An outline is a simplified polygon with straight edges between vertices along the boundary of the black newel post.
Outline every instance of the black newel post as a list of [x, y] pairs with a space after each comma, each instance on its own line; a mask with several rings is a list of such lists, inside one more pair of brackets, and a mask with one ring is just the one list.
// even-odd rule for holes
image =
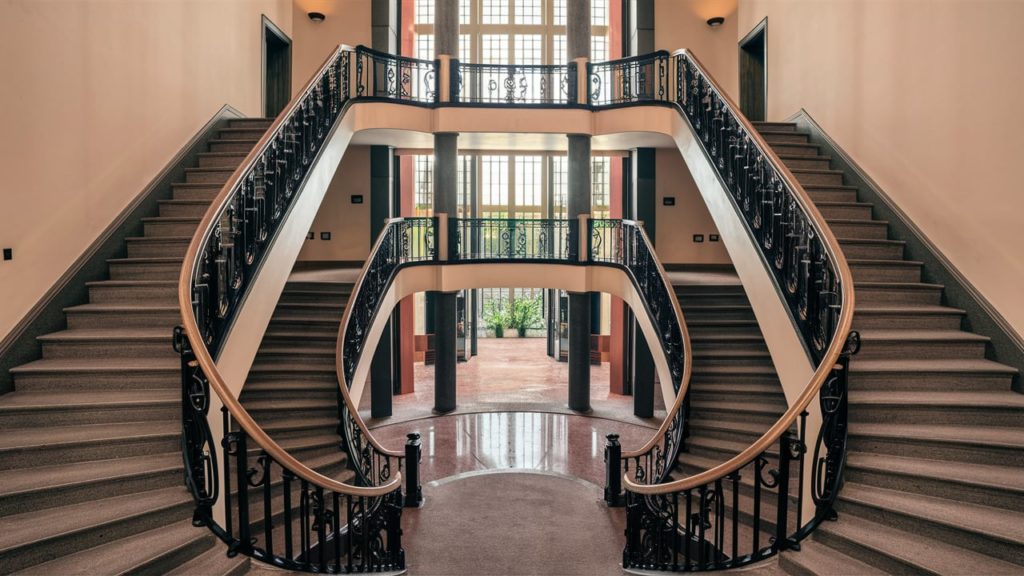
[[606, 476], [606, 483], [604, 493], [604, 498], [608, 506], [615, 507], [619, 507], [623, 505], [622, 490], [622, 477], [621, 446], [619, 442], [619, 436], [616, 434], [608, 434], [605, 452]]
[[423, 501], [422, 488], [420, 482], [420, 473], [419, 468], [421, 457], [421, 442], [419, 433], [409, 433], [407, 436], [407, 442], [405, 448], [405, 469], [406, 491], [405, 507], [419, 507]]

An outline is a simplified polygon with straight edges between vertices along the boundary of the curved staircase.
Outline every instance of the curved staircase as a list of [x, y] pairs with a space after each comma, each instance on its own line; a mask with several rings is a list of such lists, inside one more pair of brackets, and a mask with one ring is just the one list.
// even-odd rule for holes
[[161, 201], [158, 214], [143, 219], [144, 236], [126, 239], [124, 257], [109, 260], [109, 279], [88, 283], [89, 302], [65, 309], [68, 329], [39, 337], [43, 357], [12, 370], [16, 391], [0, 397], [0, 573], [83, 574], [135, 572], [238, 575], [249, 569], [248, 557], [228, 558], [214, 535], [191, 525], [194, 500], [182, 484], [180, 363], [171, 346], [172, 327], [180, 320], [176, 291], [183, 255], [200, 218], [225, 182], [272, 121], [264, 119], [233, 120], [199, 157], [198, 165], [186, 170], [186, 182], [172, 184], [172, 199]]
[[962, 329], [965, 311], [942, 305], [943, 286], [922, 282], [923, 263], [904, 259], [902, 242], [889, 239], [888, 222], [873, 219], [871, 203], [857, 202], [857, 188], [845, 185], [843, 172], [830, 169], [830, 159], [791, 123], [756, 123], [761, 134], [800, 181], [834, 231], [852, 268], [857, 296], [853, 327], [861, 334], [862, 348], [850, 363], [849, 396], [849, 449], [844, 486], [837, 500], [838, 522], [824, 522], [800, 551], [783, 553], [780, 564], [792, 574], [940, 573], [945, 574], [1021, 574], [1024, 567], [1024, 396], [1009, 389], [1017, 370], [985, 358], [987, 338]]

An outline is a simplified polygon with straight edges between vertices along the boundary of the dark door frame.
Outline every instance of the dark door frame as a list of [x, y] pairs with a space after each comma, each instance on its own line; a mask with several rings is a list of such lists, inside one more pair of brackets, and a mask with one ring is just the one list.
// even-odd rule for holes
[[741, 109], [745, 100], [744, 101], [743, 86], [743, 58], [746, 51], [745, 46], [753, 41], [759, 36], [762, 44], [763, 64], [762, 79], [762, 90], [763, 94], [762, 103], [763, 109], [761, 112], [762, 116], [762, 120], [767, 120], [767, 105], [768, 85], [767, 62], [767, 30], [768, 18], [766, 16], [738, 42], [738, 58], [739, 62], [738, 69], [739, 73], [740, 99]]
[[263, 13], [261, 24], [261, 49], [262, 53], [261, 64], [261, 110], [264, 115], [270, 117], [276, 117], [280, 111], [276, 111], [271, 114], [268, 110], [267, 75], [268, 41], [272, 38], [284, 44], [287, 51], [287, 61], [284, 73], [284, 79], [288, 89], [285, 104], [290, 100], [291, 86], [292, 55], [291, 51], [292, 40], [272, 21]]

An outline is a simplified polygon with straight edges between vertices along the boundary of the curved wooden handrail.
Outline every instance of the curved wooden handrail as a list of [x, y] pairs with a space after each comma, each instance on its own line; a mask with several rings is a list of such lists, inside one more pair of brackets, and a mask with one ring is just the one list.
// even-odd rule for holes
[[300, 478], [328, 490], [357, 497], [378, 497], [392, 492], [401, 486], [401, 472], [397, 471], [391, 480], [378, 486], [364, 487], [343, 483], [314, 471], [292, 456], [265, 433], [233, 395], [218, 370], [215, 362], [205, 344], [192, 310], [192, 284], [199, 255], [213, 233], [215, 222], [230, 200], [232, 193], [265, 150], [274, 134], [287, 116], [295, 110], [336, 56], [352, 49], [340, 44], [337, 49], [329, 54], [323, 65], [313, 74], [305, 87], [289, 102], [257, 144], [231, 176], [206, 212], [186, 252], [178, 282], [178, 300], [181, 311], [183, 328], [192, 346], [197, 361], [209, 381], [210, 385], [234, 419], [253, 441], [281, 466], [289, 470]]
[[757, 147], [779, 173], [795, 197], [797, 203], [822, 241], [827, 254], [835, 265], [842, 289], [840, 318], [831, 342], [805, 389], [784, 414], [757, 440], [737, 455], [706, 471], [684, 478], [670, 482], [649, 485], [634, 483], [628, 474], [624, 475], [624, 485], [628, 490], [639, 494], [650, 495], [671, 493], [695, 488], [724, 477], [747, 465], [772, 445], [789, 429], [818, 393], [820, 389], [836, 366], [852, 326], [855, 301], [851, 271], [837, 240], [821, 214], [805, 190], [739, 109], [733, 100], [725, 93], [692, 52], [682, 48], [672, 55], [686, 55], [704, 76], [709, 84], [739, 121]]

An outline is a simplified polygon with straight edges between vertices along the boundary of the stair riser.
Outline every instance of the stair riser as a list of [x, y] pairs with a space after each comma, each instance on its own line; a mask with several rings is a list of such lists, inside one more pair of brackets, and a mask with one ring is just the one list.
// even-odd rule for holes
[[181, 236], [190, 237], [194, 235], [198, 226], [198, 222], [190, 221], [183, 222], [177, 221], [150, 221], [144, 223], [144, 234], [148, 237]]
[[343, 308], [328, 308], [309, 310], [311, 309], [294, 309], [287, 306], [279, 304], [275, 310], [275, 314], [286, 314], [288, 319], [301, 320], [313, 320], [317, 321], [335, 319], [340, 323], [343, 312]]
[[695, 418], [712, 419], [717, 421], [726, 422], [732, 420], [740, 420], [746, 423], [761, 423], [765, 424], [765, 430], [777, 421], [779, 415], [781, 415], [782, 411], [775, 414], [767, 414], [760, 412], [753, 412], [737, 410], [729, 408], [711, 408], [699, 405], [698, 403], [694, 402], [691, 407], [691, 413]]
[[266, 129], [259, 126], [247, 126], [243, 127], [232, 127], [228, 130], [223, 130], [219, 131], [219, 137], [223, 139], [240, 140], [258, 140], [265, 134]]
[[195, 188], [177, 187], [173, 189], [172, 198], [176, 200], [203, 201], [208, 202], [212, 202], [219, 194], [221, 188], [212, 187]]
[[807, 144], [809, 139], [808, 134], [794, 133], [788, 134], [761, 134], [767, 143], [771, 144], [776, 153], [779, 153], [775, 144]]
[[957, 461], [971, 463], [1007, 466], [1024, 466], [1024, 455], [1014, 449], [988, 445], [973, 445], [944, 443], [936, 441], [881, 437], [868, 437], [857, 435], [856, 427], [852, 426], [849, 444], [850, 451], [886, 454], [914, 458]]
[[[742, 442], [746, 444], [752, 444], [760, 435], [758, 434], [750, 434], [740, 431], [717, 427], [708, 427], [702, 426], [703, 423], [712, 421], [694, 416], [690, 424], [692, 434], [707, 438], [736, 442]], [[769, 426], [765, 426], [766, 432]]]
[[81, 406], [66, 406], [59, 410], [9, 410], [0, 412], [0, 428], [50, 426], [59, 421], [61, 425], [86, 425], [124, 422], [165, 421], [180, 418], [181, 409], [179, 404], [151, 406], [106, 408], [96, 408]]
[[336, 332], [340, 324], [341, 316], [339, 315], [336, 321], [330, 321], [324, 322], [318, 321], [314, 323], [307, 320], [300, 320], [290, 319], [286, 320], [272, 319], [268, 329], [272, 330], [291, 331], [303, 331], [307, 330], [324, 331], [331, 331]]
[[845, 219], [868, 220], [872, 219], [872, 206], [833, 206], [827, 205], [823, 206], [819, 205], [818, 209], [826, 219]]
[[224, 185], [233, 173], [234, 169], [224, 169], [226, 170], [208, 171], [186, 171], [186, 183], [207, 183]]
[[988, 374], [928, 373], [907, 372], [889, 373], [864, 373], [851, 370], [849, 380], [851, 390], [924, 390], [947, 391], [1005, 391], [1009, 389], [1011, 380], [1008, 376]]
[[68, 329], [103, 328], [132, 327], [148, 327], [152, 328], [167, 327], [169, 333], [182, 319], [177, 311], [161, 312], [150, 313], [142, 312], [67, 312]]
[[811, 187], [804, 187], [814, 202], [857, 202], [857, 194], [856, 190], [834, 189], [815, 189]]
[[777, 132], [796, 132], [796, 126], [794, 123], [774, 122], [755, 122], [754, 125], [756, 130], [761, 131], [765, 130]]
[[809, 172], [801, 172], [799, 171], [794, 174], [801, 185], [843, 185], [843, 173]]
[[840, 244], [845, 257], [848, 259], [868, 259], [891, 260], [901, 260], [904, 256], [904, 245], [900, 244], [861, 244], [847, 243], [841, 241]]
[[0, 469], [4, 470], [78, 462], [106, 460], [113, 456], [128, 457], [160, 454], [181, 450], [179, 434], [155, 437], [142, 437], [113, 441], [96, 442], [76, 445], [51, 445], [28, 448], [15, 451], [4, 451], [0, 456]]
[[[844, 554], [891, 574], [921, 574], [920, 568], [912, 564], [904, 562], [881, 551], [829, 531], [827, 522], [815, 531], [813, 536], [815, 541], [820, 542]], [[780, 567], [783, 559], [790, 555], [784, 553], [780, 558]]]
[[255, 118], [243, 118], [239, 119], [233, 119], [229, 121], [229, 128], [246, 128], [257, 129], [265, 132], [273, 124], [273, 119]]
[[819, 149], [812, 145], [801, 145], [798, 143], [791, 143], [787, 144], [781, 143], [774, 143], [771, 147], [778, 155], [796, 155], [817, 156], [819, 153]]
[[200, 218], [204, 216], [210, 205], [206, 203], [184, 205], [180, 204], [161, 204], [158, 214], [162, 217], [177, 217]]
[[804, 158], [789, 158], [783, 159], [784, 164], [791, 170], [798, 169], [805, 169], [826, 170], [830, 168], [830, 161], [826, 158], [822, 158], [811, 156]]
[[239, 152], [248, 153], [252, 148], [254, 143], [250, 142], [210, 141], [209, 152]]
[[907, 289], [885, 288], [872, 288], [856, 287], [856, 300], [859, 305], [893, 304], [940, 305], [942, 293], [940, 289]]
[[851, 423], [872, 423], [899, 422], [910, 425], [917, 424], [925, 425], [940, 422], [944, 425], [955, 426], [1001, 426], [1010, 427], [1018, 425], [1024, 418], [1024, 412], [1010, 409], [963, 407], [931, 407], [927, 406], [894, 404], [890, 405], [861, 405], [851, 398], [849, 413]]
[[[328, 346], [333, 350], [337, 340], [337, 332], [328, 332], [326, 337], [307, 338], [306, 342], [314, 344], [318, 347], [323, 347]], [[266, 346], [295, 346], [295, 337], [277, 337], [265, 335], [262, 344]]]
[[745, 385], [760, 385], [778, 387], [779, 383], [778, 376], [772, 371], [765, 374], [750, 374], [736, 373], [710, 374], [694, 371], [690, 381], [696, 383], [700, 383], [708, 387], [716, 383], [736, 384]]
[[181, 262], [175, 263], [153, 263], [155, 264], [144, 263], [110, 264], [110, 275], [112, 280], [177, 280], [180, 274]]
[[320, 418], [329, 417], [337, 414], [337, 407], [330, 407], [329, 409], [311, 410], [291, 410], [286, 413], [276, 410], [250, 409], [250, 413], [257, 422], [261, 424], [266, 424], [280, 421], [289, 418], [294, 418], [300, 414], [305, 417], [316, 418]]
[[763, 367], [767, 369], [773, 369], [773, 365], [770, 358], [753, 357], [749, 358], [735, 358], [725, 357], [715, 358], [703, 357], [700, 354], [694, 353], [693, 364], [695, 368], [717, 367], [726, 366], [749, 367]]
[[844, 512], [904, 531], [945, 542], [955, 543], [959, 546], [974, 550], [1000, 559], [1018, 564], [1024, 564], [1024, 547], [1015, 546], [975, 533], [946, 526], [923, 519], [914, 518], [892, 510], [882, 510], [857, 502], [844, 499], [841, 492], [836, 507], [841, 517]]
[[337, 375], [334, 371], [332, 365], [330, 370], [325, 363], [323, 370], [317, 371], [304, 371], [300, 372], [275, 370], [268, 370], [266, 366], [254, 365], [247, 378], [247, 382], [267, 382], [278, 381], [285, 379], [292, 381], [329, 382], [337, 382]]
[[8, 573], [52, 559], [55, 549], [66, 555], [149, 530], [155, 529], [173, 522], [186, 521], [193, 505], [190, 500], [176, 506], [158, 510], [135, 517], [122, 519], [69, 534], [62, 534], [13, 549], [0, 554], [0, 573]]
[[896, 490], [929, 496], [1024, 512], [1024, 498], [1020, 493], [1016, 492], [950, 482], [943, 479], [926, 476], [911, 476], [872, 469], [862, 469], [847, 464], [845, 476], [846, 481], [886, 489]]
[[692, 349], [695, 357], [699, 355], [702, 351], [713, 350], [754, 350], [767, 351], [767, 348], [762, 338], [754, 340], [739, 340], [735, 341], [723, 340], [703, 340], [696, 338], [691, 333], [692, 341]]
[[79, 372], [81, 373], [70, 372], [58, 374], [15, 374], [14, 379], [16, 389], [24, 391], [98, 391], [156, 389], [173, 389], [181, 387], [181, 372], [136, 373], [119, 371], [115, 377], [110, 373]]
[[985, 342], [948, 342], [880, 341], [862, 340], [862, 345], [856, 360], [894, 359], [980, 359], [984, 358], [985, 350]]
[[348, 294], [341, 295], [313, 294], [288, 294], [287, 292], [282, 294], [277, 305], [302, 304], [314, 303], [323, 304], [327, 304], [335, 306], [342, 310], [347, 303], [349, 296]]
[[206, 168], [229, 168], [234, 171], [245, 158], [245, 154], [240, 154], [229, 156], [199, 156], [199, 167]]
[[911, 313], [903, 314], [863, 314], [859, 315], [855, 314], [854, 325], [855, 329], [890, 329], [897, 327], [904, 329], [921, 330], [961, 330], [962, 316], [958, 314], [915, 314]]
[[128, 242], [127, 257], [132, 258], [161, 258], [168, 257], [183, 258], [189, 245], [189, 241], [168, 241], [164, 242]]
[[279, 353], [259, 352], [258, 355], [259, 362], [264, 366], [283, 363], [288, 364], [299, 362], [305, 365], [325, 366], [334, 367], [336, 358], [333, 350], [328, 354], [306, 353]]
[[784, 412], [788, 406], [779, 386], [773, 391], [767, 388], [762, 391], [738, 391], [706, 390], [697, 385], [692, 388], [691, 397], [694, 402], [708, 402], [712, 401], [725, 402], [756, 402], [767, 407], [774, 407], [780, 414]]
[[[208, 536], [191, 540], [186, 545], [177, 547], [148, 561], [143, 565], [136, 568], [136, 574], [168, 574], [215, 547], [218, 553], [226, 555], [226, 546], [211, 534]], [[243, 561], [238, 562], [238, 566], [244, 567], [245, 571], [237, 575], [234, 571], [230, 574], [221, 574], [216, 576], [240, 576], [247, 573], [250, 562], [249, 557], [245, 557]]]
[[851, 271], [855, 282], [891, 282], [914, 283], [920, 282], [921, 278], [921, 270], [920, 266], [904, 266], [900, 265], [894, 266], [879, 264], [866, 265], [860, 264], [855, 264], [851, 266]]
[[302, 390], [288, 389], [282, 390], [262, 389], [258, 391], [249, 391], [248, 386], [243, 394], [243, 406], [246, 402], [254, 400], [268, 401], [291, 400], [298, 397], [310, 400], [318, 399], [326, 403], [336, 402], [337, 394], [337, 383], [332, 387], [324, 387], [307, 390]]
[[77, 483], [57, 488], [7, 496], [0, 496], [0, 516], [4, 516], [74, 504], [146, 491], [172, 487], [181, 485], [183, 469], [160, 470], [128, 476], [119, 476], [88, 483]]
[[[829, 225], [835, 236], [839, 237], [857, 239], [887, 239], [887, 225], [880, 225], [869, 221], [862, 223], [848, 223], [830, 222]], [[866, 280], [855, 276], [855, 280]]]
[[138, 302], [143, 301], [159, 305], [173, 305], [177, 303], [176, 287], [172, 285], [158, 287], [146, 286], [90, 286], [89, 291], [89, 302], [96, 303]]
[[756, 319], [751, 309], [745, 309], [741, 310], [702, 311], [695, 311], [683, 312], [687, 322], [709, 322], [719, 320], [736, 320], [755, 321]]
[[742, 326], [734, 327], [712, 326], [689, 326], [689, 332], [692, 337], [697, 338], [710, 335], [733, 336], [741, 336], [748, 337], [761, 336], [759, 329], [755, 326]]
[[169, 336], [165, 342], [147, 341], [77, 341], [43, 342], [42, 349], [44, 359], [60, 359], [119, 358], [161, 358], [178, 356], [171, 347], [171, 339]]

